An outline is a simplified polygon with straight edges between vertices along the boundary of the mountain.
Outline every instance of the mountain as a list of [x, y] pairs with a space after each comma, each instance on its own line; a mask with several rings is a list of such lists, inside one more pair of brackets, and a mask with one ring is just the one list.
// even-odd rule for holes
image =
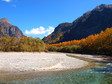
[[64, 23], [60, 24], [55, 28], [54, 32], [47, 37], [44, 37], [43, 40], [44, 42], [49, 43], [56, 43], [66, 41], [74, 40], [78, 40], [84, 38], [85, 38], [90, 35], [93, 34], [93, 35], [102, 32], [100, 31], [107, 29], [105, 28], [109, 28], [112, 27], [112, 5], [107, 5], [103, 4], [99, 6], [98, 6], [94, 9], [91, 11], [89, 11], [84, 14], [80, 17], [71, 23]]
[[3, 18], [1, 19], [0, 20], [0, 38], [2, 36], [3, 37], [7, 37], [7, 36], [21, 38], [23, 36], [24, 36], [22, 32], [18, 27], [11, 24], [8, 20], [9, 19]]

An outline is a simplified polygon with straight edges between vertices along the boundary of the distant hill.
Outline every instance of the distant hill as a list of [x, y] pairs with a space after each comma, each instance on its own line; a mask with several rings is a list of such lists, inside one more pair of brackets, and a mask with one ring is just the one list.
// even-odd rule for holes
[[22, 32], [18, 27], [11, 24], [8, 20], [9, 19], [3, 18], [1, 19], [0, 20], [0, 37], [7, 37], [7, 36], [21, 38], [23, 36], [24, 36]]
[[106, 28], [110, 27], [108, 28], [112, 27], [112, 5], [107, 5], [103, 4], [99, 6], [98, 6], [94, 9], [91, 11], [89, 11], [84, 14], [80, 17], [71, 23], [64, 23], [60, 24], [55, 28], [54, 32], [47, 37], [44, 37], [43, 40], [44, 42], [49, 43], [56, 43], [66, 41], [74, 40], [78, 40], [84, 38], [85, 38], [90, 35], [93, 34], [93, 35], [99, 33], [103, 30], [103, 32]]

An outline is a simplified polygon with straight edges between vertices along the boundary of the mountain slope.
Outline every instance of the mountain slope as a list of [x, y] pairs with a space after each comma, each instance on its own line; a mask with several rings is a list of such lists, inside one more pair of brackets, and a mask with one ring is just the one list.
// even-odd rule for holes
[[11, 24], [8, 20], [9, 19], [3, 18], [1, 19], [0, 20], [0, 37], [3, 36], [3, 37], [7, 37], [7, 36], [21, 38], [23, 36], [24, 36], [21, 30], [17, 27]]
[[96, 34], [102, 32], [100, 31], [104, 30], [109, 27], [112, 27], [112, 5], [106, 5], [102, 4], [91, 11], [86, 12], [85, 14], [77, 19], [71, 23], [63, 23], [63, 24], [60, 28], [60, 25], [55, 28], [54, 32], [47, 37], [43, 38], [43, 41], [47, 43], [56, 43], [66, 41], [74, 40], [78, 40], [86, 37], [92, 34]]

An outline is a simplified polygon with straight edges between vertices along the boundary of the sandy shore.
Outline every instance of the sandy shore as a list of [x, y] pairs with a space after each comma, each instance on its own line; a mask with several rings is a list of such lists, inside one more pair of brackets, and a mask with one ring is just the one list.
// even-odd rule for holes
[[24, 52], [26, 53], [20, 52], [8, 52], [4, 53], [4, 52], [2, 53], [1, 51], [0, 56], [0, 71], [49, 71], [60, 70], [75, 69], [83, 67], [89, 64], [88, 63], [88, 62], [74, 58], [66, 56], [66, 54], [62, 53], [43, 53], [45, 52], [39, 53], [32, 53]]

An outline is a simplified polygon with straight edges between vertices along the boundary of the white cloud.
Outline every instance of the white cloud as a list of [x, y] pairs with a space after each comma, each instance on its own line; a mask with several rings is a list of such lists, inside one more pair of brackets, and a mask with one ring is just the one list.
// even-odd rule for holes
[[28, 30], [25, 31], [25, 34], [30, 35], [34, 35], [43, 34], [47, 34], [44, 36], [47, 36], [53, 32], [54, 31], [54, 27], [49, 26], [48, 30], [47, 28], [46, 30], [45, 28], [41, 26], [38, 28], [34, 28], [31, 30], [30, 31]]
[[49, 26], [50, 27], [46, 30], [47, 34], [44, 36], [47, 36], [51, 34], [54, 30], [56, 28]]
[[11, 2], [11, 0], [1, 0], [7, 2]]

